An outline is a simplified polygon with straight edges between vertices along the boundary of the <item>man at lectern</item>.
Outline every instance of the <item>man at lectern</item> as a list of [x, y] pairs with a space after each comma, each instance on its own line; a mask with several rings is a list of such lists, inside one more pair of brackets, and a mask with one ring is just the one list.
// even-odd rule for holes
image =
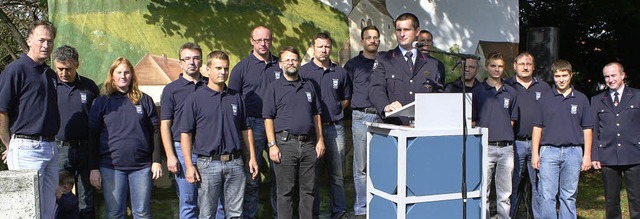
[[[503, 74], [505, 63], [503, 55], [496, 52], [491, 52], [487, 58], [487, 62], [485, 66], [489, 76], [484, 82], [476, 86], [471, 92], [473, 94], [472, 123], [480, 127], [484, 127], [489, 129], [488, 141], [488, 160], [487, 185], [490, 185], [495, 172], [495, 187], [498, 218], [510, 218], [509, 214], [510, 210], [510, 202], [509, 198], [512, 191], [512, 176], [514, 165], [514, 160], [513, 141], [514, 137], [513, 126], [514, 122], [518, 117], [516, 107], [516, 90], [510, 86], [503, 83], [501, 76]], [[488, 188], [488, 195], [493, 189]], [[487, 206], [489, 206], [489, 200], [487, 200]], [[487, 212], [487, 218], [489, 218], [489, 212]]]
[[378, 53], [373, 67], [373, 71], [370, 81], [369, 97], [372, 103], [387, 123], [409, 125], [409, 118], [384, 118], [386, 112], [387, 113], [399, 109], [403, 106], [412, 102], [415, 100], [415, 93], [423, 93], [442, 92], [443, 86], [438, 82], [440, 77], [438, 67], [438, 63], [413, 47], [413, 43], [416, 39], [420, 30], [418, 18], [414, 14], [408, 13], [404, 13], [397, 17], [395, 21], [395, 34], [398, 41], [398, 45], [395, 49]]

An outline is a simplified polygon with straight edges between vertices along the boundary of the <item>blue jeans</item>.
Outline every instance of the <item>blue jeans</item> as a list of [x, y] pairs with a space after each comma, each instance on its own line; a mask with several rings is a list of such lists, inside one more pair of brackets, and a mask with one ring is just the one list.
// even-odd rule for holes
[[[514, 155], [513, 146], [506, 146], [502, 147], [496, 146], [488, 146], [488, 162], [487, 185], [491, 185], [494, 172], [495, 174], [495, 187], [498, 218], [509, 218], [510, 202], [509, 197], [512, 192], [512, 177], [514, 165]], [[487, 187], [487, 198], [491, 192], [491, 188]], [[490, 206], [488, 198], [486, 206]], [[487, 211], [487, 217], [488, 219], [490, 214]]]
[[[279, 219], [290, 219], [294, 218], [307, 219], [313, 218], [313, 207], [316, 197], [313, 191], [316, 184], [316, 170], [317, 154], [315, 150], [315, 136], [313, 136], [307, 141], [298, 141], [298, 139], [291, 139], [285, 142], [281, 141], [281, 136], [277, 135], [277, 144], [280, 150], [281, 156], [281, 162], [274, 166], [276, 172], [278, 184], [277, 183], [278, 201], [278, 215]], [[299, 217], [294, 217], [294, 213], [293, 209], [294, 205], [293, 201], [294, 189], [298, 183], [299, 193], [298, 191], [299, 198], [298, 209]]]
[[[543, 145], [540, 150], [539, 190], [541, 194], [541, 218], [545, 219], [554, 218], [577, 218], [576, 206], [577, 190], [583, 155], [581, 146], [567, 146], [559, 147], [547, 145]], [[558, 187], [560, 190], [559, 199], [560, 205], [559, 216], [556, 212], [556, 196], [558, 193]]]
[[[528, 172], [532, 190], [531, 193], [531, 206], [533, 214], [533, 218], [540, 218], [540, 204], [538, 186], [538, 171], [532, 167], [531, 160], [532, 149], [532, 145], [531, 141], [515, 141], [515, 155], [514, 162], [515, 160], [515, 165], [513, 173], [512, 192], [510, 200], [511, 202], [511, 213], [514, 214], [516, 213], [515, 205], [521, 172], [525, 168]], [[526, 160], [526, 167], [524, 166]]]
[[[243, 218], [256, 218], [259, 204], [259, 197], [260, 175], [253, 179], [252, 178], [247, 165], [245, 172], [247, 185], [246, 185], [243, 209]], [[265, 162], [263, 155], [263, 151], [266, 151], [268, 155], [267, 140], [264, 127], [264, 119], [253, 117], [246, 117], [247, 126], [251, 126], [253, 132], [256, 162], [259, 166], [259, 170], [265, 168], [262, 166]], [[276, 188], [277, 188], [274, 170], [274, 163], [269, 159], [270, 173], [270, 203], [274, 213], [273, 217], [277, 219], [277, 206], [276, 199], [277, 195]], [[250, 157], [248, 154], [248, 150], [245, 150], [244, 159], [247, 164]], [[262, 218], [267, 218], [265, 214]]]
[[91, 219], [96, 218], [94, 195], [95, 191], [94, 187], [90, 183], [89, 175], [90, 171], [88, 167], [88, 153], [87, 145], [81, 145], [73, 147], [67, 146], [63, 146], [59, 144], [58, 147], [58, 154], [60, 170], [66, 170], [74, 176], [76, 182], [75, 186], [79, 201], [80, 218], [87, 219]]
[[225, 200], [224, 210], [226, 218], [240, 218], [242, 215], [243, 196], [245, 188], [245, 176], [243, 159], [236, 159], [225, 162], [218, 160], [213, 160], [209, 157], [198, 157], [197, 162], [197, 170], [200, 176], [201, 181], [198, 185], [198, 205], [200, 208], [199, 218], [215, 218], [219, 199], [222, 194]]
[[367, 144], [367, 127], [363, 122], [379, 122], [379, 117], [375, 114], [366, 113], [356, 110], [352, 110], [352, 126], [353, 148], [353, 172], [355, 192], [354, 213], [356, 215], [362, 215], [366, 214], [366, 184], [367, 180], [366, 176]]
[[[345, 158], [345, 133], [342, 121], [341, 121], [336, 124], [323, 126], [323, 133], [325, 148], [325, 155], [318, 160], [318, 164], [316, 166], [316, 177], [318, 180], [323, 166], [326, 166], [329, 178], [330, 206], [332, 218], [340, 216], [346, 212], [346, 199], [344, 191], [344, 177], [343, 173]], [[320, 209], [319, 182], [314, 185], [314, 193], [316, 198], [314, 202], [314, 216], [318, 216]]]
[[42, 218], [52, 218], [56, 204], [56, 192], [58, 188], [59, 169], [57, 153], [58, 149], [55, 142], [48, 142], [36, 140], [30, 140], [18, 138], [11, 138], [10, 143], [7, 160], [8, 170], [38, 170], [40, 199], [40, 210]]
[[[177, 194], [179, 198], [180, 214], [181, 219], [197, 218], [197, 207], [198, 189], [196, 185], [187, 182], [184, 173], [186, 169], [183, 155], [180, 142], [174, 142], [175, 154], [180, 164], [179, 171], [175, 175], [175, 180], [177, 185], [176, 190]], [[195, 166], [198, 157], [193, 154], [192, 155], [192, 161]]]
[[127, 202], [127, 194], [129, 194], [134, 218], [151, 218], [150, 204], [152, 185], [152, 174], [149, 167], [138, 170], [118, 170], [104, 167], [100, 167], [100, 172], [102, 180], [102, 186], [105, 203], [106, 213], [106, 218], [124, 218]]

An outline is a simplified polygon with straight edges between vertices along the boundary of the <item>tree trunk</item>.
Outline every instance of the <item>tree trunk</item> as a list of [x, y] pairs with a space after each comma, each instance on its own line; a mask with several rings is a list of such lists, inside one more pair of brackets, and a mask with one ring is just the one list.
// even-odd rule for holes
[[1, 7], [0, 10], [0, 20], [2, 20], [5, 25], [6, 25], [13, 35], [15, 40], [23, 51], [24, 53], [28, 52], [29, 48], [24, 37], [21, 34], [13, 22], [9, 17], [4, 11]]

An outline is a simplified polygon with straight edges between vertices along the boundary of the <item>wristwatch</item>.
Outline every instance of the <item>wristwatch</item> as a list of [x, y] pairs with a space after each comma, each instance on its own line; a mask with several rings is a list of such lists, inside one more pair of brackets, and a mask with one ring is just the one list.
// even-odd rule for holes
[[268, 143], [268, 147], [270, 148], [276, 145], [276, 142], [275, 141], [271, 141], [269, 142]]

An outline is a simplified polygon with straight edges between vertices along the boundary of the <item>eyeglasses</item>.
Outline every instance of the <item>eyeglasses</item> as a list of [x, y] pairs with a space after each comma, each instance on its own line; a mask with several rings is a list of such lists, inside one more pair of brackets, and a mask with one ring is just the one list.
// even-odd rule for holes
[[202, 60], [202, 57], [198, 56], [195, 56], [191, 57], [185, 57], [179, 60], [186, 62], [191, 62], [192, 60], [194, 61], [198, 61]]
[[299, 62], [299, 59], [289, 59], [287, 60], [280, 60], [281, 63], [290, 64], [294, 64]]
[[252, 38], [252, 42], [253, 41], [256, 43], [262, 44], [263, 43], [270, 43], [272, 39], [267, 38], [263, 39], [257, 39], [257, 40]]

